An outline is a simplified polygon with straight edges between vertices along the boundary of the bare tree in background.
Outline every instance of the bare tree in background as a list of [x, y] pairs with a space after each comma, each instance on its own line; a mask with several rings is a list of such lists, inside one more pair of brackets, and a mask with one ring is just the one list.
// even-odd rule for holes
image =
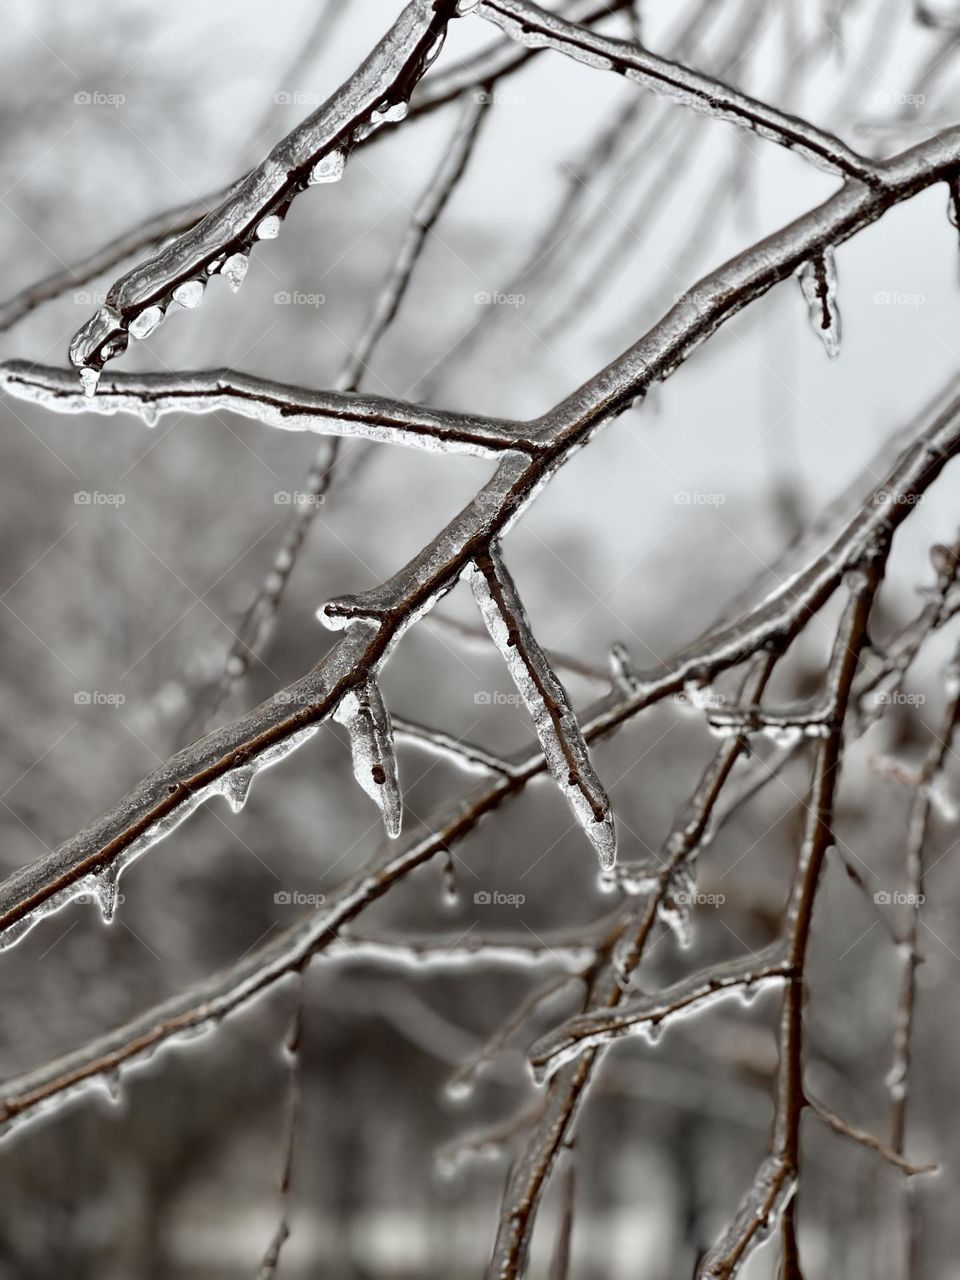
[[[614, 1243], [602, 1229], [603, 1202], [630, 1161], [631, 1195], [660, 1178], [678, 1226], [669, 1252], [632, 1259], [629, 1275], [699, 1276], [952, 1275], [942, 1187], [957, 1188], [950, 1135], [915, 1129], [916, 1078], [945, 1115], [960, 1054], [951, 1035], [942, 1072], [924, 1073], [937, 1037], [917, 1032], [925, 999], [948, 1015], [922, 983], [924, 957], [937, 931], [924, 918], [927, 876], [953, 849], [960, 669], [949, 627], [960, 607], [960, 546], [954, 526], [927, 529], [925, 498], [948, 483], [960, 444], [960, 393], [955, 377], [882, 448], [860, 458], [862, 479], [810, 516], [789, 481], [768, 496], [782, 531], [783, 555], [698, 638], [672, 618], [672, 657], [641, 662], [612, 634], [606, 665], [551, 644], [528, 617], [526, 578], [512, 564], [510, 531], [602, 429], [642, 431], [659, 387], [782, 283], [832, 360], [842, 356], [837, 250], [931, 188], [960, 222], [960, 127], [951, 123], [960, 15], [944, 9], [896, 7], [921, 52], [872, 116], [896, 27], [889, 4], [690, 3], [672, 16], [661, 54], [647, 44], [651, 16], [640, 3], [571, 0], [548, 11], [527, 0], [412, 0], [350, 77], [244, 174], [208, 197], [156, 215], [0, 306], [5, 331], [90, 281], [113, 279], [69, 344], [70, 368], [10, 358], [0, 368], [6, 405], [93, 420], [107, 442], [125, 415], [150, 428], [180, 415], [250, 420], [256, 429], [324, 436], [267, 548], [268, 569], [234, 620], [228, 646], [181, 686], [172, 752], [110, 809], [0, 884], [0, 948], [43, 935], [79, 897], [121, 922], [137, 883], [125, 873], [149, 850], [181, 843], [217, 796], [239, 815], [259, 774], [308, 745], [332, 721], [343, 728], [356, 782], [379, 809], [387, 840], [290, 926], [273, 923], [214, 974], [166, 985], [162, 999], [6, 1075], [0, 1110], [16, 1177], [31, 1145], [83, 1111], [92, 1085], [117, 1096], [172, 1068], [137, 1069], [160, 1049], [278, 1000], [283, 1048], [283, 1122], [270, 1125], [281, 1198], [258, 1274], [341, 1274], [328, 1248], [298, 1252], [298, 1205], [314, 1194], [300, 1175], [311, 1102], [307, 1052], [321, 1056], [334, 993], [318, 1016], [307, 983], [311, 961], [330, 965], [332, 986], [370, 995], [370, 973], [389, 985], [379, 1010], [452, 1073], [449, 1098], [477, 1097], [485, 1077], [499, 1090], [476, 1126], [439, 1154], [452, 1171], [479, 1155], [509, 1158], [498, 1218], [483, 1217], [490, 1277], [614, 1275]], [[221, 275], [236, 292], [297, 203], [318, 200], [374, 147], [441, 111], [446, 133], [387, 269], [348, 322], [347, 354], [325, 390], [230, 369], [117, 371], [134, 339], [147, 352], [160, 325], [205, 303]], [[418, 268], [505, 101], [546, 49], [624, 86], [530, 245], [464, 328], [399, 396], [369, 390], [381, 351], [400, 330], [416, 344]], [[310, 537], [328, 497], [347, 501], [373, 529], [386, 512], [366, 499], [361, 462], [370, 443], [479, 458], [489, 471], [467, 503], [381, 585], [315, 600], [319, 620], [334, 636], [312, 668], [233, 719], [229, 708], [283, 643], [284, 605], [295, 577], [311, 592]], [[593, 311], [680, 181], [699, 184], [697, 215], [659, 279], [637, 273], [631, 345], [545, 411], [527, 419], [434, 407], [460, 368], [487, 369], [522, 385], [524, 342], [558, 341]], [[522, 706], [534, 733], [521, 750], [497, 750], [421, 710], [416, 679], [394, 700], [386, 671], [400, 640], [433, 624], [449, 650], [491, 645], [516, 691], [478, 700]], [[828, 194], [697, 279], [690, 265], [749, 186], [755, 157], [772, 147], [815, 169]], [[868, 934], [884, 940], [886, 995], [862, 1002], [863, 1050], [847, 1035], [841, 959]], [[486, 847], [537, 864], [569, 832], [577, 870], [542, 865], [540, 913], [516, 912], [526, 897], [481, 871]], [[637, 739], [617, 761], [601, 744], [669, 702], [690, 741], [664, 763]], [[432, 862], [441, 866], [445, 896], [469, 911], [452, 930], [418, 902], [385, 916], [386, 901]], [[617, 783], [644, 790], [659, 775], [674, 814], [662, 834], [625, 824]], [[450, 788], [457, 774], [477, 779], [426, 813], [401, 788], [425, 754]], [[546, 777], [571, 818], [549, 840], [516, 799]], [[374, 1147], [405, 1103], [388, 1061], [375, 1058]], [[922, 595], [914, 607], [890, 590], [892, 558], [919, 521], [929, 554], [900, 570]], [[446, 1263], [356, 1262], [350, 1274], [471, 1275], [452, 1245]], [[737, 866], [779, 821], [752, 817], [778, 787], [790, 798], [762, 875]], [[594, 1101], [644, 1087], [650, 1113], [618, 1112], [589, 1147]], [[767, 65], [766, 26], [776, 8], [777, 93], [746, 92], [751, 54]], [[489, 978], [475, 1040], [456, 1028], [459, 984]], [[344, 14], [327, 5], [287, 76], [295, 85]], [[458, 59], [442, 56], [445, 38], [466, 23], [496, 28], [489, 46]], [[927, 723], [908, 681], [933, 652], [941, 704]], [[270, 819], [276, 838], [302, 842], [289, 792]], [[458, 621], [433, 612], [462, 579], [473, 603]], [[523, 1044], [534, 1084], [512, 1081], [502, 1065], [512, 1044]], [[751, 145], [710, 171], [732, 124]], [[204, 515], [212, 531], [226, 490], [209, 477]], [[715, 1115], [725, 1096], [745, 1099], [746, 1121]], [[535, 297], [520, 332], [503, 300]], [[792, 111], [806, 84], [817, 86], [811, 118]], [[732, 867], [714, 874], [710, 855], [729, 838]], [[344, 1123], [361, 1129], [366, 1106], [351, 1094]], [[96, 1274], [148, 1274], [143, 1252], [134, 1261]], [[247, 1045], [227, 1090], [238, 1110]], [[680, 491], [679, 505], [710, 505], [710, 495]], [[314, 844], [309, 855], [335, 866], [341, 857]], [[602, 495], [583, 499], [602, 522]]]

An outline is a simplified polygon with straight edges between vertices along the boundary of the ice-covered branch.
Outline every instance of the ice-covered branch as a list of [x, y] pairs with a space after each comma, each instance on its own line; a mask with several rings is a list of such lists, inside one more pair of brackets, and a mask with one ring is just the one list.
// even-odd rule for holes
[[378, 396], [337, 391], [314, 391], [278, 383], [226, 369], [184, 373], [118, 374], [103, 377], [97, 396], [92, 401], [84, 397], [70, 371], [11, 360], [0, 366], [0, 387], [9, 394], [61, 413], [132, 414], [152, 427], [164, 413], [208, 414], [230, 412], [281, 430], [306, 431], [329, 436], [402, 444], [431, 450], [494, 457], [513, 451], [530, 454], [542, 446], [520, 424], [423, 408]]
[[872, 604], [884, 573], [890, 548], [889, 539], [878, 539], [848, 577], [849, 598], [835, 638], [825, 692], [833, 713], [830, 730], [818, 746], [801, 847], [783, 929], [783, 942], [790, 974], [781, 1009], [778, 1044], [777, 1096], [769, 1152], [730, 1226], [703, 1257], [696, 1272], [700, 1280], [731, 1280], [753, 1249], [773, 1228], [795, 1190], [800, 1158], [800, 1120], [806, 1101], [803, 1078], [805, 970], [816, 894], [828, 848], [834, 842], [833, 825], [844, 722], [867, 633]]
[[70, 347], [70, 359], [81, 375], [86, 393], [94, 394], [102, 367], [125, 350], [130, 337], [145, 338], [163, 319], [167, 308], [174, 303], [191, 307], [199, 304], [209, 277], [222, 274], [237, 289], [246, 274], [250, 253], [258, 239], [275, 238], [294, 198], [309, 185], [337, 181], [355, 144], [381, 126], [406, 118], [413, 89], [441, 48], [448, 23], [457, 14], [457, 0], [410, 0], [393, 26], [344, 86], [279, 142], [259, 165], [235, 185], [225, 200], [202, 220], [114, 282], [101, 309], [76, 333]]
[[713, 966], [655, 994], [626, 1001], [610, 1011], [597, 1010], [572, 1017], [560, 1027], [535, 1042], [530, 1051], [530, 1060], [536, 1081], [543, 1083], [569, 1062], [588, 1049], [606, 1046], [626, 1036], [639, 1035], [655, 1040], [664, 1024], [681, 1015], [695, 1012], [731, 994], [744, 993], [748, 996], [767, 985], [779, 984], [791, 976], [790, 964], [782, 945], [776, 945], [767, 955], [753, 956]]
[[[485, 98], [468, 98], [458, 119], [455, 134], [413, 212], [404, 240], [376, 296], [360, 339], [353, 345], [338, 375], [335, 390], [341, 393], [357, 392], [365, 371], [380, 342], [390, 328], [408, 288], [425, 243], [462, 176], [472, 154], [486, 110]], [[311, 525], [330, 486], [339, 455], [340, 436], [320, 448], [306, 478], [303, 490], [305, 499], [298, 504], [269, 571], [240, 622], [225, 662], [221, 677], [192, 720], [203, 732], [266, 643]]]
[[614, 820], [608, 799], [590, 759], [589, 753], [567, 695], [532, 632], [522, 602], [495, 543], [489, 549], [477, 557], [469, 573], [471, 586], [492, 639], [504, 657], [511, 675], [532, 718], [550, 772], [597, 852], [602, 868], [612, 868], [616, 857], [616, 838]]
[[634, 42], [607, 37], [544, 10], [530, 0], [479, 0], [477, 11], [527, 47], [555, 49], [587, 65], [616, 72], [675, 101], [753, 131], [798, 152], [825, 170], [874, 185], [881, 181], [880, 171], [869, 159], [858, 154], [832, 134], [726, 86], [722, 82], [646, 51]]

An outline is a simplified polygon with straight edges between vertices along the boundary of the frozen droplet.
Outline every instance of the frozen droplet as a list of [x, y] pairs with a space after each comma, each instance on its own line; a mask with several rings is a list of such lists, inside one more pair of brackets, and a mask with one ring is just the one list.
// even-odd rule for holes
[[221, 791], [233, 812], [238, 814], [242, 810], [248, 798], [255, 771], [252, 767], [247, 766], [234, 768], [223, 779], [221, 785]]
[[110, 1100], [114, 1105], [118, 1105], [122, 1100], [122, 1089], [121, 1078], [119, 1069], [114, 1069], [106, 1073], [103, 1078], [107, 1093]]
[[829, 357], [834, 358], [840, 353], [840, 318], [837, 301], [837, 278], [834, 254], [832, 248], [826, 248], [823, 252], [804, 263], [798, 274], [801, 290], [807, 303], [810, 319], [815, 331], [821, 339]]
[[95, 396], [100, 377], [100, 371], [89, 367], [85, 367], [80, 370], [80, 379], [84, 395], [89, 398]]
[[346, 162], [346, 157], [343, 151], [336, 149], [321, 157], [312, 168], [309, 178], [309, 184], [314, 185], [339, 181], [343, 174]]
[[651, 1020], [644, 1024], [644, 1033], [646, 1038], [651, 1045], [656, 1044], [662, 1035], [663, 1029], [663, 1023], [659, 1020]]
[[401, 830], [402, 808], [392, 727], [387, 709], [375, 680], [369, 680], [359, 692], [351, 692], [343, 697], [333, 717], [349, 730], [354, 775], [361, 788], [371, 797], [381, 810], [387, 835], [395, 839]]
[[163, 312], [159, 306], [149, 306], [139, 313], [129, 324], [129, 334], [136, 339], [146, 339], [159, 325], [163, 319]]
[[235, 292], [239, 291], [249, 267], [249, 260], [246, 254], [237, 252], [231, 255], [224, 261], [220, 269], [220, 274], [226, 278], [231, 288]]
[[462, 1103], [469, 1099], [474, 1092], [475, 1080], [464, 1073], [459, 1072], [444, 1083], [443, 1091], [444, 1095], [448, 1101], [455, 1103]]
[[202, 301], [205, 286], [202, 280], [191, 280], [178, 285], [173, 292], [173, 299], [181, 306], [188, 309], [196, 308]]
[[148, 428], [152, 428], [156, 426], [159, 420], [159, 411], [155, 402], [151, 401], [143, 401], [139, 407], [141, 419]]
[[256, 234], [259, 239], [274, 239], [278, 237], [281, 224], [280, 218], [276, 215], [269, 215], [260, 222], [256, 229]]
[[478, 9], [480, 0], [458, 0], [456, 8], [457, 16], [464, 16], [474, 12]]
[[100, 909], [103, 921], [108, 924], [113, 921], [119, 896], [118, 891], [119, 878], [115, 869], [111, 867], [104, 870], [97, 875], [94, 882], [94, 890]]
[[406, 119], [409, 111], [409, 106], [404, 100], [394, 103], [385, 104], [373, 114], [380, 123], [399, 123]]

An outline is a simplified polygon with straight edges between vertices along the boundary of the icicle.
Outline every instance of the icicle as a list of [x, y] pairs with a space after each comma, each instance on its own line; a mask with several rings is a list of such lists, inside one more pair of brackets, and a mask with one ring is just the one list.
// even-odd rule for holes
[[159, 411], [155, 403], [151, 401], [145, 400], [140, 404], [139, 408], [140, 416], [146, 427], [153, 429], [157, 424], [160, 416]]
[[119, 877], [115, 866], [110, 866], [98, 874], [94, 880], [94, 892], [98, 902], [104, 923], [111, 924], [114, 918], [119, 896], [118, 889]]
[[255, 769], [249, 766], [243, 766], [232, 769], [221, 781], [220, 790], [234, 813], [240, 813], [248, 798], [253, 779], [255, 775]]
[[381, 810], [387, 835], [394, 839], [400, 834], [402, 808], [392, 730], [389, 714], [375, 680], [369, 680], [359, 693], [349, 692], [341, 701], [333, 718], [346, 727], [350, 735], [354, 774], [361, 787], [375, 802]]
[[86, 397], [91, 398], [95, 396], [100, 377], [100, 371], [91, 367], [86, 367], [81, 369], [79, 374], [83, 392]]
[[122, 1100], [122, 1091], [121, 1078], [119, 1069], [113, 1069], [105, 1074], [103, 1080], [110, 1102], [114, 1105], [119, 1105]]
[[589, 752], [565, 690], [533, 634], [514, 583], [497, 549], [492, 547], [486, 556], [481, 557], [467, 570], [470, 584], [486, 625], [530, 714], [551, 774], [597, 852], [602, 869], [613, 867], [616, 857], [616, 831], [610, 804], [590, 759]]
[[443, 870], [444, 900], [445, 904], [450, 907], [456, 906], [459, 900], [459, 891], [455, 865], [452, 852], [449, 848], [444, 848], [444, 855]]
[[225, 260], [220, 268], [220, 272], [228, 281], [233, 292], [238, 292], [248, 271], [249, 259], [245, 253], [234, 253]]
[[837, 302], [837, 278], [834, 253], [830, 247], [822, 253], [804, 263], [798, 274], [801, 290], [808, 306], [811, 323], [821, 339], [829, 357], [834, 358], [840, 354], [840, 318]]
[[270, 215], [261, 220], [256, 229], [256, 234], [258, 239], [274, 239], [278, 237], [282, 220], [276, 215]]
[[132, 337], [139, 340], [146, 338], [159, 326], [163, 319], [163, 312], [159, 306], [149, 306], [139, 313], [129, 324], [129, 332]]
[[310, 185], [338, 182], [343, 175], [346, 162], [346, 156], [342, 150], [334, 149], [321, 157], [313, 167], [308, 180]]
[[201, 304], [205, 286], [203, 280], [191, 280], [178, 285], [173, 292], [172, 297], [179, 305], [187, 309], [192, 309]]
[[675, 869], [667, 892], [662, 895], [657, 907], [657, 914], [662, 923], [670, 929], [681, 948], [686, 949], [691, 945], [693, 937], [692, 915], [691, 908], [695, 898], [695, 883], [692, 872], [685, 864]]

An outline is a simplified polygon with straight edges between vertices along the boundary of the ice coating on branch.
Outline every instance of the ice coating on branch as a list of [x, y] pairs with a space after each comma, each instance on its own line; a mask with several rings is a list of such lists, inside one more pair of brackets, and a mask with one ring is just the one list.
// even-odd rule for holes
[[[171, 783], [171, 794], [177, 794], [177, 804], [155, 820], [138, 836], [112, 857], [108, 866], [95, 873], [77, 880], [45, 898], [42, 903], [0, 931], [0, 951], [15, 945], [40, 922], [78, 898], [93, 895], [106, 918], [113, 913], [117, 899], [117, 887], [122, 873], [145, 853], [172, 833], [213, 795], [224, 794], [224, 779], [219, 778], [207, 786], [195, 789]], [[294, 751], [318, 732], [318, 726], [311, 725], [263, 751], [246, 765], [254, 774], [274, 765]]]
[[615, 642], [611, 647], [609, 653], [609, 661], [611, 673], [615, 686], [623, 693], [628, 696], [632, 696], [638, 692], [640, 685], [632, 660], [626, 647], [621, 642]]
[[520, 599], [498, 549], [493, 548], [469, 567], [468, 578], [485, 623], [531, 715], [550, 772], [596, 850], [603, 870], [613, 867], [616, 856], [615, 824], [610, 804], [589, 757], [587, 746], [563, 687], [533, 635]]
[[700, 1280], [729, 1280], [736, 1272], [745, 1255], [744, 1242], [757, 1244], [768, 1238], [778, 1225], [784, 1211], [795, 1193], [797, 1182], [795, 1169], [788, 1167], [782, 1154], [772, 1153], [765, 1158], [733, 1221], [721, 1238], [702, 1258], [697, 1274]]
[[782, 983], [790, 970], [779, 943], [764, 952], [717, 965], [708, 970], [696, 973], [654, 994], [642, 994], [611, 1009], [604, 1008], [576, 1015], [535, 1042], [530, 1051], [530, 1064], [536, 1081], [541, 1084], [586, 1051], [610, 1044], [624, 1037], [656, 1038], [666, 1020], [695, 1016], [701, 1011], [727, 999], [748, 985], [754, 992], [768, 985]]
[[673, 872], [666, 890], [659, 899], [657, 905], [657, 913], [660, 920], [673, 934], [681, 948], [685, 949], [689, 948], [693, 940], [692, 910], [695, 900], [696, 887], [693, 874], [688, 864], [681, 864]]
[[392, 729], [389, 714], [376, 681], [370, 679], [359, 692], [346, 693], [334, 714], [334, 719], [346, 727], [350, 735], [354, 774], [358, 783], [380, 808], [388, 837], [397, 838], [401, 829], [402, 807]]
[[837, 275], [833, 248], [828, 248], [803, 264], [798, 273], [799, 284], [808, 307], [811, 324], [823, 343], [829, 357], [834, 358], [839, 355], [841, 327], [837, 298]]
[[[409, 0], [389, 31], [346, 82], [272, 149], [260, 164], [231, 187], [219, 206], [190, 228], [162, 244], [158, 251], [116, 280], [108, 291], [107, 304], [76, 333], [70, 347], [70, 360], [77, 369], [97, 371], [122, 351], [128, 332], [152, 307], [164, 311], [179, 287], [203, 272], [224, 274], [236, 290], [247, 268], [247, 256], [258, 238], [270, 238], [293, 199], [310, 184], [337, 180], [351, 148], [372, 130], [405, 117], [411, 93], [425, 71], [454, 12], [453, 0]], [[97, 388], [93, 380], [85, 379], [92, 395]]]
[[654, 862], [634, 862], [632, 863], [621, 863], [602, 873], [598, 884], [603, 891], [608, 892], [618, 889], [632, 897], [658, 891], [663, 870], [662, 864]]

